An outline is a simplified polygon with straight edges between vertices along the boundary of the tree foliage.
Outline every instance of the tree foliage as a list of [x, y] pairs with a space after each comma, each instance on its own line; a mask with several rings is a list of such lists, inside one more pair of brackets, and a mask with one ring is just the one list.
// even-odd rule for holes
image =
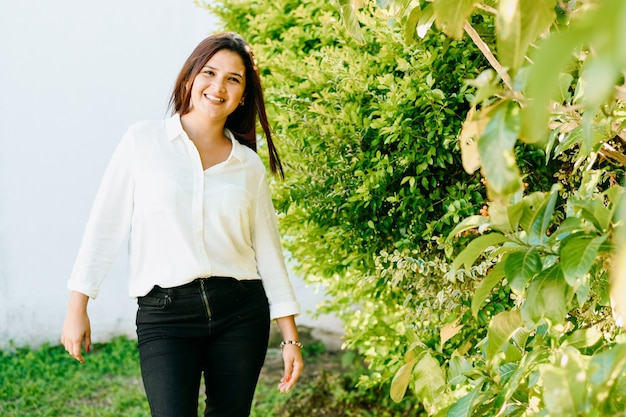
[[346, 322], [346, 345], [359, 351], [368, 361], [371, 373], [363, 376], [362, 385], [389, 384], [392, 399], [416, 398], [431, 415], [471, 416], [564, 415], [620, 415], [625, 389], [624, 354], [609, 302], [608, 274], [619, 239], [619, 225], [624, 132], [623, 79], [623, 44], [611, 40], [624, 38], [625, 6], [620, 0], [551, 2], [457, 0], [351, 2], [241, 0], [206, 4], [224, 23], [224, 29], [240, 32], [250, 41], [259, 61], [274, 129], [281, 142], [288, 180], [274, 184], [286, 245], [308, 281], [325, 283], [334, 299], [325, 307], [339, 314]]
[[[505, 310], [491, 317], [482, 357], [488, 362], [473, 361], [472, 373], [494, 363], [516, 373], [513, 386], [489, 383], [481, 378], [472, 378], [473, 389], [447, 409], [452, 415], [535, 415], [615, 415], [623, 411], [624, 363], [618, 357], [623, 345], [613, 345], [616, 325], [601, 306], [608, 306], [608, 269], [624, 238], [619, 234], [624, 217], [615, 216], [623, 192], [615, 180], [623, 170], [602, 164], [605, 159], [624, 165], [624, 155], [619, 150], [625, 137], [623, 87], [626, 62], [622, 44], [614, 41], [624, 34], [626, 4], [618, 1], [592, 2], [523, 2], [504, 0], [494, 2], [437, 0], [431, 3], [387, 2], [378, 3], [402, 22], [409, 41], [426, 21], [457, 40], [465, 31], [481, 50], [497, 74], [495, 78], [491, 70], [472, 82], [478, 90], [460, 136], [465, 168], [469, 173], [481, 167], [491, 201], [488, 212], [465, 219], [449, 236], [448, 243], [460, 233], [478, 229], [479, 235], [453, 260], [452, 273], [467, 271], [479, 258], [494, 262], [472, 299], [472, 311], [475, 317], [493, 294], [492, 290], [503, 283], [512, 299]], [[523, 193], [522, 177], [512, 151], [518, 140], [545, 147], [548, 158], [570, 161], [572, 177], [563, 191], [557, 182], [550, 192]], [[471, 24], [486, 14], [493, 17], [495, 42], [488, 46]], [[595, 378], [599, 362], [610, 369], [611, 378]], [[563, 208], [555, 211], [559, 192], [566, 200]], [[626, 269], [618, 270], [617, 282], [623, 281]], [[585, 341], [573, 349], [569, 338]], [[522, 381], [525, 398], [516, 398]], [[575, 364], [565, 371], [563, 361]], [[612, 358], [609, 362], [597, 361], [598, 357]], [[539, 46], [533, 52], [528, 48], [535, 43]]]

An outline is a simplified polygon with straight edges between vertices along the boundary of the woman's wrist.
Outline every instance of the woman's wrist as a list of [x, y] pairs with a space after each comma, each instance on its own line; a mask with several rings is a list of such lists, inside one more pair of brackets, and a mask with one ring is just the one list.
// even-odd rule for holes
[[302, 348], [303, 346], [303, 344], [298, 340], [284, 340], [280, 342], [280, 347], [282, 351], [284, 347], [290, 345], [297, 346], [298, 348]]
[[277, 318], [276, 321], [280, 329], [284, 341], [290, 340], [295, 341], [299, 341], [298, 331], [296, 326], [294, 316], [288, 316]]
[[70, 298], [68, 304], [68, 312], [75, 313], [85, 313], [87, 310], [87, 305], [90, 298], [86, 295], [77, 291], [71, 291]]

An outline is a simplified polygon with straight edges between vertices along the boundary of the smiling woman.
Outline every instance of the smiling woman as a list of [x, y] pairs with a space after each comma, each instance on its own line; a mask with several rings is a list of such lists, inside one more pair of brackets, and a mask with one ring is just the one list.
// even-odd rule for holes
[[146, 121], [132, 125], [122, 139], [110, 162], [97, 195], [68, 286], [72, 291], [61, 340], [71, 356], [84, 363], [81, 344], [89, 351], [91, 334], [87, 305], [89, 297], [95, 298], [109, 267], [129, 234], [129, 295], [137, 300], [138, 307], [136, 319], [139, 355], [144, 385], [152, 414], [161, 417], [196, 417], [200, 380], [203, 375], [206, 389], [206, 416], [248, 416], [268, 344], [270, 320], [275, 319], [284, 337], [281, 344], [284, 372], [277, 389], [286, 393], [295, 385], [303, 367], [301, 349], [294, 317], [301, 312], [283, 258], [276, 217], [268, 186], [265, 167], [256, 152], [256, 122], [258, 118], [266, 136], [272, 173], [283, 172], [270, 134], [259, 76], [250, 47], [240, 36], [232, 33], [212, 35], [199, 44], [184, 64], [176, 82], [171, 101], [173, 116], [163, 121]]

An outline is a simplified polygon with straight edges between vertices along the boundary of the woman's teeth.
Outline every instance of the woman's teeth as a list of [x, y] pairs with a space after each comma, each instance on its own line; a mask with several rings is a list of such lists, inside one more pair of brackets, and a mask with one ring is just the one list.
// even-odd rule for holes
[[206, 97], [212, 101], [220, 102], [220, 103], [225, 101], [224, 99], [220, 98], [210, 95], [206, 95]]

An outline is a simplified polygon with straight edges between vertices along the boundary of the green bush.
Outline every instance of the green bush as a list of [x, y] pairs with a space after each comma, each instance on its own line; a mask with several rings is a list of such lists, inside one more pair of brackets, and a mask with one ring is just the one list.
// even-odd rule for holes
[[[457, 136], [471, 94], [464, 80], [478, 76], [486, 62], [470, 43], [451, 41], [442, 35], [434, 35], [422, 46], [405, 47], [395, 31], [372, 18], [366, 32], [367, 43], [359, 45], [343, 32], [336, 9], [324, 2], [212, 2], [210, 7], [224, 22], [224, 29], [241, 32], [251, 43], [259, 61], [275, 131], [280, 138], [288, 179], [275, 185], [276, 202], [287, 247], [308, 280], [326, 283], [334, 301], [328, 306], [346, 321], [347, 346], [357, 348], [370, 362], [373, 382], [388, 381], [396, 370], [388, 365], [397, 363], [407, 348], [407, 329], [416, 325], [417, 311], [436, 309], [441, 289], [448, 292], [445, 303], [455, 304], [457, 313], [463, 298], [468, 298], [462, 285], [451, 288], [438, 269], [446, 266], [433, 239], [448, 231], [463, 217], [478, 212], [485, 203], [484, 188], [479, 175], [467, 175], [461, 167]], [[436, 289], [391, 273], [397, 265], [384, 265], [384, 253], [397, 253], [419, 259], [425, 265], [436, 263], [427, 280], [439, 283]], [[421, 329], [434, 334], [434, 326], [450, 318], [443, 313]]]
[[[346, 321], [346, 346], [361, 353], [370, 367], [359, 380], [362, 387], [390, 387], [393, 400], [421, 401], [429, 414], [448, 412], [452, 415], [520, 415], [542, 409], [609, 415], [620, 407], [622, 380], [621, 344], [617, 346], [606, 298], [608, 247], [597, 247], [598, 260], [583, 267], [586, 285], [571, 285], [559, 276], [556, 285], [548, 285], [561, 242], [552, 238], [553, 246], [546, 250], [541, 242], [518, 242], [534, 230], [541, 211], [539, 235], [548, 236], [588, 209], [580, 209], [580, 200], [595, 199], [593, 216], [585, 216], [575, 233], [588, 233], [579, 242], [613, 232], [613, 218], [592, 233], [587, 227], [592, 217], [616, 210], [604, 192], [615, 185], [623, 170], [592, 158], [607, 138], [598, 133], [589, 140], [589, 120], [566, 131], [578, 115], [562, 114], [546, 147], [540, 148], [516, 140], [524, 134], [536, 141], [537, 128], [530, 133], [522, 92], [510, 88], [524, 84], [524, 57], [533, 40], [550, 25], [555, 5], [542, 1], [534, 11], [525, 2], [517, 12], [534, 25], [507, 26], [525, 42], [499, 38], [505, 31], [487, 11], [495, 10], [490, 1], [470, 17], [473, 27], [510, 66], [505, 89], [483, 55], [467, 37], [455, 41], [433, 27], [421, 41], [406, 45], [418, 23], [432, 15], [447, 23], [446, 30], [463, 35], [463, 24], [478, 1], [376, 2], [404, 12], [399, 18], [365, 2], [358, 12], [346, 1], [338, 1], [339, 7], [322, 1], [216, 1], [206, 6], [222, 19], [225, 29], [239, 32], [250, 41], [259, 61], [272, 120], [286, 166], [287, 181], [273, 184], [285, 243], [307, 280], [326, 284], [333, 299], [324, 309], [338, 314]], [[470, 175], [463, 169], [458, 137], [465, 120], [485, 124], [478, 147], [484, 170]], [[514, 273], [503, 269], [519, 255], [504, 258], [512, 242], [533, 261], [538, 250], [541, 267], [519, 287], [511, 285]], [[501, 237], [482, 233], [503, 225], [490, 223], [498, 206], [487, 200], [519, 203], [508, 222], [518, 228]], [[612, 123], [623, 122], [623, 105], [600, 109], [612, 117], [598, 118], [597, 131], [611, 132]], [[591, 343], [586, 339], [572, 351], [572, 338], [592, 334], [590, 328], [607, 330], [607, 334]], [[588, 380], [565, 386], [557, 382], [582, 373], [588, 363], [602, 370], [584, 375]], [[570, 79], [562, 92], [567, 108], [577, 108], [575, 88]], [[543, 298], [542, 303], [524, 302], [527, 291], [538, 296], [549, 289], [555, 300]], [[480, 224], [463, 223], [461, 235], [455, 228], [463, 219], [482, 213]], [[582, 174], [597, 162], [597, 174], [592, 182]], [[580, 394], [583, 400], [560, 407], [560, 400]], [[604, 408], [598, 407], [597, 396], [611, 399]], [[562, 361], [578, 364], [562, 371], [557, 368]], [[342, 18], [356, 36], [352, 38], [342, 27]], [[528, 205], [523, 221], [516, 217]], [[475, 110], [479, 119], [466, 119]], [[559, 19], [564, 28], [570, 16]], [[408, 386], [415, 395], [406, 399]], [[538, 208], [536, 202], [553, 201]]]

